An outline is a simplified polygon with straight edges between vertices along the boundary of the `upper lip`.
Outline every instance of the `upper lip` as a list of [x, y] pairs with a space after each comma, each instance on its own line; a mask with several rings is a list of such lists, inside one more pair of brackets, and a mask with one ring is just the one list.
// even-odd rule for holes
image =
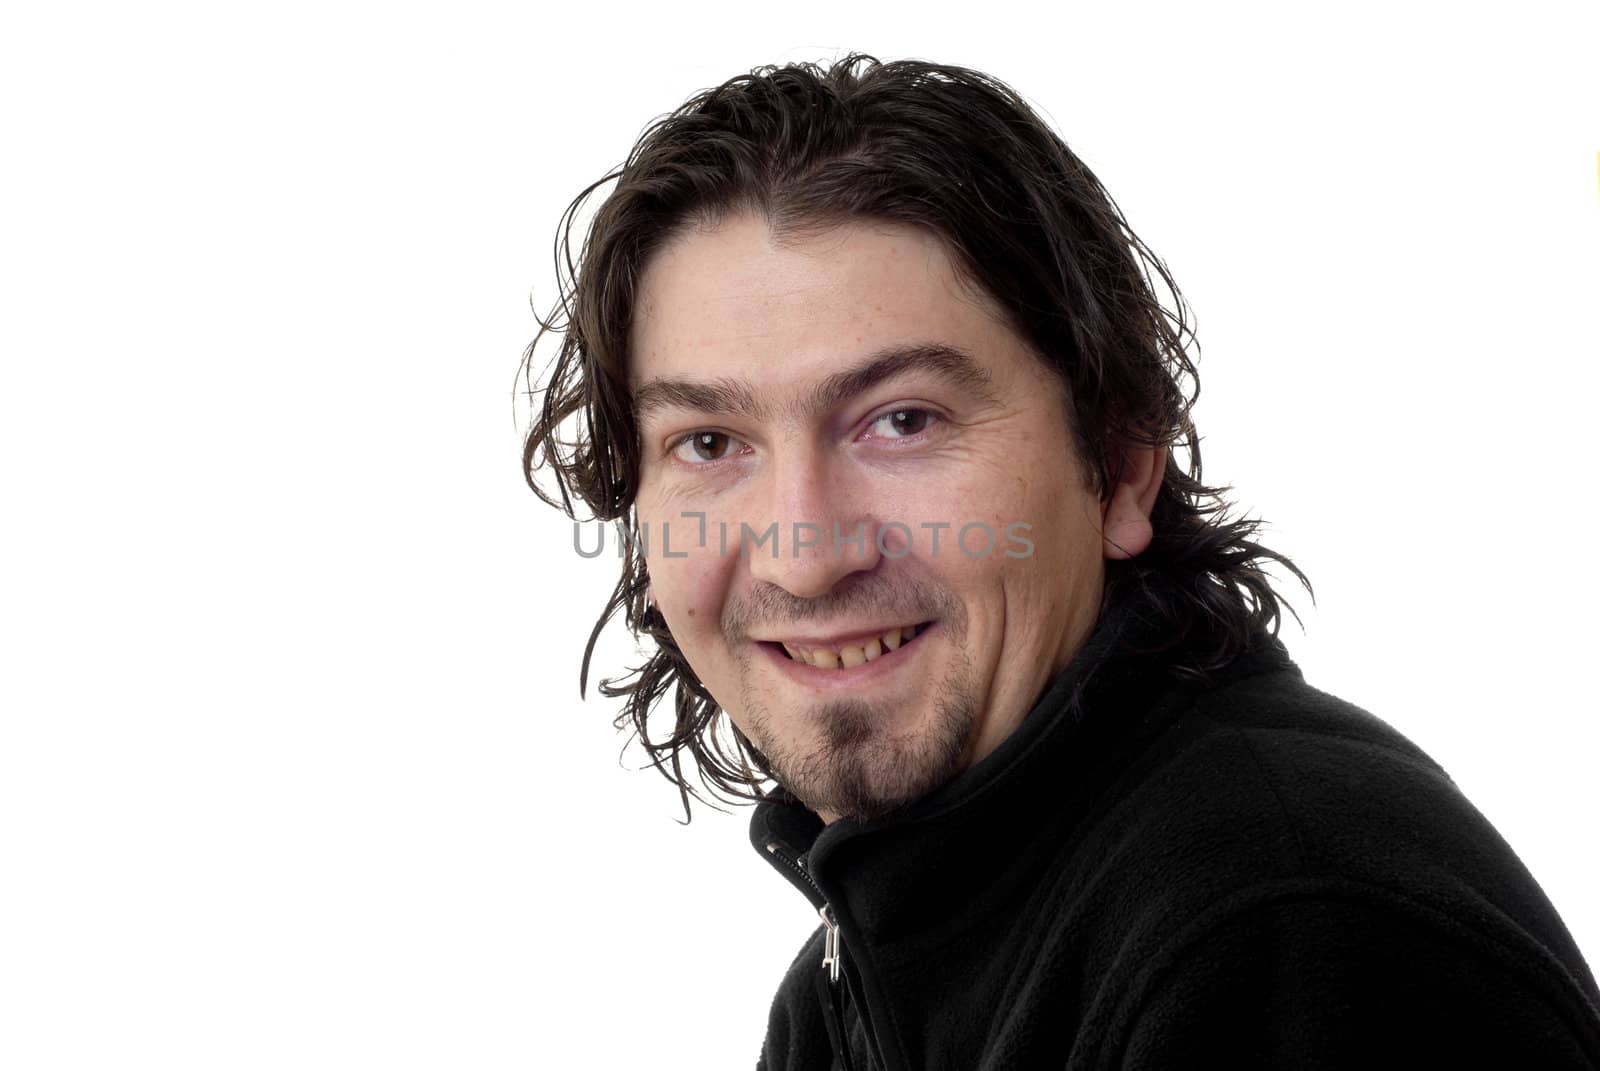
[[760, 642], [772, 642], [783, 643], [798, 647], [839, 647], [855, 645], [859, 646], [892, 630], [923, 624], [918, 619], [871, 628], [843, 631], [823, 636], [800, 637], [796, 636], [770, 637]]

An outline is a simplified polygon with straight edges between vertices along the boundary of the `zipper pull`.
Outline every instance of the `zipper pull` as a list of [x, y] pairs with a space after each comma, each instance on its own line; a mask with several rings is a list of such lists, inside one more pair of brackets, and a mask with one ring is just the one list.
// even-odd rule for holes
[[828, 971], [830, 983], [836, 983], [840, 975], [842, 944], [838, 926], [830, 916], [830, 906], [825, 903], [818, 911], [825, 928], [825, 948], [822, 964]]

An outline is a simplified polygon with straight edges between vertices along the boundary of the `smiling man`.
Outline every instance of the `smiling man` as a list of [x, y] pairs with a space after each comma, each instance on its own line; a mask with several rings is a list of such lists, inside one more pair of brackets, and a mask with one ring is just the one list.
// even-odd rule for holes
[[[1180, 297], [1091, 173], [1009, 88], [970, 69], [851, 56], [831, 66], [765, 67], [698, 96], [646, 132], [593, 221], [565, 306], [564, 339], [523, 456], [529, 482], [549, 463], [570, 513], [570, 491], [624, 532], [623, 575], [594, 635], [618, 609], [657, 650], [617, 696], [657, 766], [691, 800], [687, 756], [708, 789], [754, 800], [753, 846], [812, 905], [821, 924], [778, 987], [759, 1064], [768, 1068], [1284, 1067], [1504, 1062], [1541, 1067], [1600, 1066], [1600, 991], [1556, 912], [1510, 848], [1432, 760], [1376, 716], [1307, 685], [1278, 636], [1279, 601], [1261, 565], [1293, 563], [1250, 539], [1257, 522], [1227, 520], [1219, 489], [1204, 485], [1183, 380], [1195, 378]], [[671, 731], [652, 734], [651, 714], [671, 687]]]
[[[989, 300], [964, 284], [936, 238], [916, 228], [865, 224], [779, 238], [760, 214], [741, 213], [687, 230], [653, 257], [639, 284], [629, 364], [641, 445], [637, 515], [657, 532], [678, 530], [685, 557], [651, 564], [655, 602], [700, 680], [714, 696], [738, 697], [725, 706], [734, 724], [765, 756], [778, 780], [829, 822], [841, 814], [872, 818], [923, 795], [995, 750], [1081, 646], [1098, 619], [1103, 587], [1104, 527], [1111, 526], [1131, 555], [1150, 542], [1149, 514], [1160, 482], [1162, 448], [1134, 450], [1128, 476], [1103, 507], [1075, 462], [1060, 384]], [[721, 531], [768, 530], [777, 538], [727, 554]], [[1026, 549], [1000, 548], [1000, 532], [1031, 532]], [[700, 517], [717, 540], [697, 538]]]

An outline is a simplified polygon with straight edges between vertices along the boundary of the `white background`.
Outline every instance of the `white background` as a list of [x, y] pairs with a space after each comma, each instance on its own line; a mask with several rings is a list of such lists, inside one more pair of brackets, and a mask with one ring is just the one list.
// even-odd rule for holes
[[[468, 5], [17, 5], [0, 31], [4, 554], [0, 766], [0, 1063], [9, 1068], [314, 1068], [751, 1067], [774, 986], [816, 919], [745, 841], [747, 813], [702, 813], [685, 829], [666, 781], [619, 766], [614, 702], [577, 696], [578, 658], [614, 579], [615, 559], [577, 559], [568, 522], [522, 487], [512, 378], [540, 310], [555, 299], [552, 239], [568, 200], [622, 159], [644, 125], [694, 92], [756, 65], [860, 51], [972, 65], [1003, 77], [1031, 99], [1105, 182], [1143, 238], [1167, 261], [1199, 316], [1205, 467], [1314, 579], [1319, 606], [1282, 584], [1307, 624], [1281, 633], [1311, 682], [1385, 717], [1438, 759], [1534, 872], [1592, 962], [1600, 957], [1600, 867], [1595, 863], [1594, 458], [1600, 218], [1597, 23], [1593, 5], [1239, 7], [1052, 4], [1047, 22], [1000, 4], [878, 13], [860, 5], [472, 7]], [[613, 677], [637, 660], [625, 635], [602, 642], [596, 671]]]

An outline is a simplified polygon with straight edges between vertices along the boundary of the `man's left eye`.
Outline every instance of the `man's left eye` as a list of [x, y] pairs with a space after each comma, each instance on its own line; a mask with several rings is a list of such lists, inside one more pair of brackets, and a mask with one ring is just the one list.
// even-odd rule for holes
[[924, 430], [939, 417], [931, 410], [915, 408], [905, 408], [888, 411], [875, 419], [872, 426], [889, 429], [892, 433], [884, 436], [888, 438], [904, 438], [913, 436]]

